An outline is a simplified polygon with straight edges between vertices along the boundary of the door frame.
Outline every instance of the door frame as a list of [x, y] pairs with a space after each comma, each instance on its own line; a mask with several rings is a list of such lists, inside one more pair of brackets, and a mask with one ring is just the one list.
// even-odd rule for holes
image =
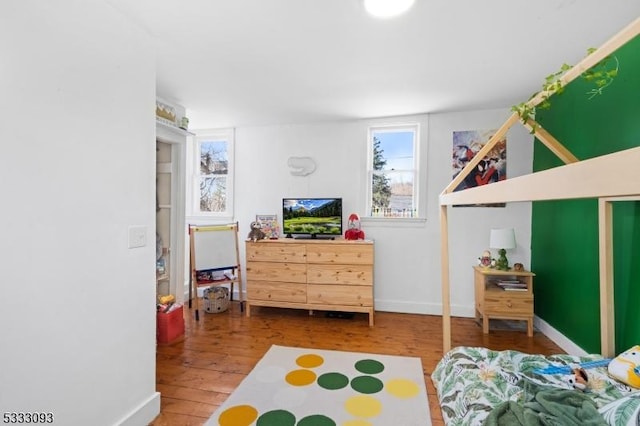
[[171, 208], [170, 229], [169, 276], [170, 282], [169, 287], [170, 293], [174, 295], [177, 303], [183, 303], [184, 299], [185, 275], [185, 264], [186, 254], [185, 250], [186, 230], [185, 220], [186, 210], [186, 149], [188, 137], [194, 134], [168, 125], [161, 122], [156, 122], [156, 141], [171, 144]]

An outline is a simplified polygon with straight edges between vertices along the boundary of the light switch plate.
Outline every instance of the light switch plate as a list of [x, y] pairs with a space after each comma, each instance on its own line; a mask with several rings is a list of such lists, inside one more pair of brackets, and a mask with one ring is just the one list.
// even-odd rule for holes
[[135, 248], [142, 247], [146, 246], [146, 226], [129, 226], [128, 235], [128, 248]]

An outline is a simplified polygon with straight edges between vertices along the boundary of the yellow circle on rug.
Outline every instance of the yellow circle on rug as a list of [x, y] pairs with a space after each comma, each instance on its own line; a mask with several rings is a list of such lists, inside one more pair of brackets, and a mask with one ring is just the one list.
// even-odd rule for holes
[[387, 392], [396, 397], [404, 399], [415, 397], [419, 394], [420, 390], [419, 386], [414, 382], [410, 380], [406, 379], [394, 379], [386, 382], [385, 384], [385, 388]]
[[238, 406], [233, 406], [225, 410], [219, 415], [218, 422], [220, 426], [249, 426], [258, 418], [258, 411], [253, 406], [247, 405], [236, 405]]
[[350, 420], [342, 423], [341, 426], [372, 426], [374, 425], [370, 422], [365, 420], [358, 419], [354, 420]]
[[301, 356], [296, 359], [296, 364], [303, 368], [314, 368], [319, 366], [323, 364], [324, 360], [321, 356], [314, 354], [306, 354]]
[[305, 386], [315, 382], [316, 378], [316, 374], [312, 371], [304, 369], [300, 369], [298, 370], [294, 370], [288, 373], [285, 378], [286, 382], [294, 386]]
[[382, 403], [377, 399], [367, 395], [359, 395], [347, 399], [345, 403], [345, 408], [348, 413], [356, 417], [374, 417], [379, 415], [382, 409]]

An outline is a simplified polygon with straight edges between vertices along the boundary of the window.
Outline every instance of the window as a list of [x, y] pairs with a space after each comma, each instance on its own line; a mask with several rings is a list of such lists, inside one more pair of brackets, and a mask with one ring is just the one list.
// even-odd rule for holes
[[396, 218], [418, 217], [418, 155], [419, 125], [414, 123], [409, 125], [375, 126], [369, 128], [368, 147], [368, 203], [367, 210], [372, 217]]
[[198, 131], [194, 139], [193, 154], [192, 207], [194, 216], [206, 216], [233, 217], [233, 181], [232, 177], [234, 136], [232, 130], [218, 130], [214, 131]]

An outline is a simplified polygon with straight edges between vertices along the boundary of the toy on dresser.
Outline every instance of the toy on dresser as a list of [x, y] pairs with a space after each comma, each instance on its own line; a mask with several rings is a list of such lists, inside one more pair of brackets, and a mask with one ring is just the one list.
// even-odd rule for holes
[[262, 226], [260, 222], [254, 221], [250, 223], [250, 231], [247, 238], [252, 241], [262, 240], [266, 238], [266, 234], [261, 230]]
[[348, 228], [345, 234], [345, 240], [357, 240], [365, 238], [365, 233], [361, 230], [360, 219], [358, 215], [353, 213], [349, 216], [348, 223]]

